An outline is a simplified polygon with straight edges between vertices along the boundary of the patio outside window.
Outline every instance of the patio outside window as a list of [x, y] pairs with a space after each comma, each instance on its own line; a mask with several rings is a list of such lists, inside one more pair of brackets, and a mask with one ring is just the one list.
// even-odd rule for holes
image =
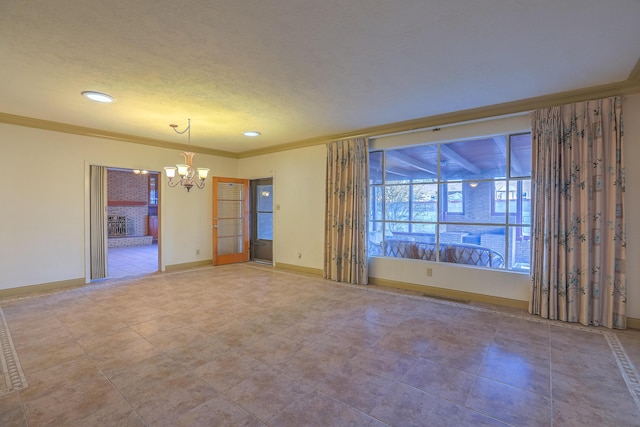
[[489, 268], [528, 271], [530, 267], [531, 183], [531, 137], [529, 133], [486, 137], [469, 140], [429, 144], [370, 152], [369, 252], [371, 256], [391, 256], [470, 265]]

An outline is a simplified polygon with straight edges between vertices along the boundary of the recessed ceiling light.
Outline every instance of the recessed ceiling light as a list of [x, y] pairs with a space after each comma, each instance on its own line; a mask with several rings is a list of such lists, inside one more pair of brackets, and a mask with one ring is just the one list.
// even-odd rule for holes
[[243, 133], [245, 134], [244, 135], [249, 137], [253, 137], [260, 136], [261, 134], [260, 132], [254, 131], [247, 131]]
[[111, 96], [107, 94], [99, 92], [93, 91], [84, 91], [80, 93], [87, 98], [93, 101], [104, 103], [110, 103], [114, 102], [114, 98]]

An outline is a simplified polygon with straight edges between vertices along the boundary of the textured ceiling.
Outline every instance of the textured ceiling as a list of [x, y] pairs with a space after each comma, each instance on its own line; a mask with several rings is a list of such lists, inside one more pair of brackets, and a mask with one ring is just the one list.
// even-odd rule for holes
[[[183, 123], [192, 118], [192, 145], [236, 153], [313, 138], [340, 134], [359, 129], [626, 80], [640, 57], [640, 0], [474, 0], [296, 0], [229, 1], [211, 0], [179, 1], [163, 0], [1, 0], [0, 5], [0, 113], [10, 114], [176, 143], [186, 143], [185, 137], [174, 134], [168, 123]], [[92, 103], [79, 95], [84, 90], [104, 91], [118, 100], [110, 105]], [[263, 135], [257, 139], [242, 136], [244, 130], [259, 130]]]

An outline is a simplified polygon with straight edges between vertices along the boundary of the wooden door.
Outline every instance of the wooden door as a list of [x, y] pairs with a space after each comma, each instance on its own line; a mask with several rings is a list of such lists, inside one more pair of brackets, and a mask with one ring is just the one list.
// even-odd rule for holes
[[152, 243], [157, 243], [158, 241], [158, 216], [156, 215], [149, 215], [148, 218], [148, 235], [152, 236]]
[[248, 231], [249, 209], [249, 184], [247, 179], [213, 177], [213, 265], [220, 265], [249, 261], [249, 235]]
[[264, 178], [250, 181], [251, 213], [250, 229], [251, 237], [251, 260], [261, 262], [272, 263], [273, 259], [273, 178]]

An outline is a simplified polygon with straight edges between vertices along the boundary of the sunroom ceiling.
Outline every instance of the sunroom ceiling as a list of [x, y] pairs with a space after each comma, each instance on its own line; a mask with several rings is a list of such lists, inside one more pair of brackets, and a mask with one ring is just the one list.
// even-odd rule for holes
[[[386, 181], [436, 181], [440, 172], [440, 179], [450, 181], [491, 179], [510, 176], [514, 178], [531, 176], [531, 147], [529, 134], [516, 134], [466, 140], [440, 144], [432, 144], [401, 148], [386, 151], [384, 167], [387, 175]], [[381, 171], [383, 167], [379, 157], [374, 155], [370, 157], [373, 170]]]

